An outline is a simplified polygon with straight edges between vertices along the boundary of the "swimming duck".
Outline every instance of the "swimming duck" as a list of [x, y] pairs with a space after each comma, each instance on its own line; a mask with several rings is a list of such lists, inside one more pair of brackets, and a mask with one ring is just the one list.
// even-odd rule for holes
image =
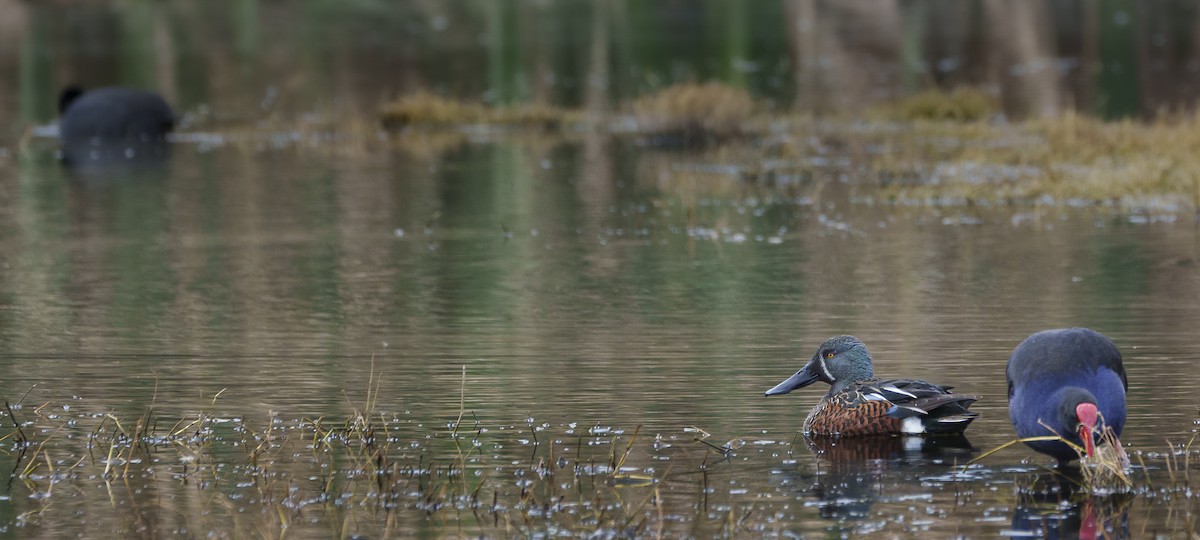
[[804, 434], [850, 436], [880, 434], [945, 434], [962, 433], [979, 414], [967, 410], [977, 397], [949, 392], [951, 387], [913, 379], [874, 379], [871, 357], [864, 343], [853, 336], [843, 335], [826, 340], [803, 369], [766, 392], [766, 396], [784, 394], [809, 385], [819, 380], [831, 385], [830, 390], [809, 414], [804, 423]]
[[[1119, 437], [1126, 419], [1126, 394], [1128, 383], [1120, 352], [1110, 339], [1095, 331], [1084, 328], [1068, 328], [1042, 331], [1031, 335], [1016, 347], [1008, 362], [1006, 371], [1011, 422], [1020, 438], [1058, 434], [1073, 444], [1084, 448], [1086, 455], [1092, 456], [1103, 426], [1110, 426]], [[1057, 458], [1061, 466], [1078, 457], [1077, 451], [1060, 441], [1034, 441], [1025, 443], [1036, 451]]]

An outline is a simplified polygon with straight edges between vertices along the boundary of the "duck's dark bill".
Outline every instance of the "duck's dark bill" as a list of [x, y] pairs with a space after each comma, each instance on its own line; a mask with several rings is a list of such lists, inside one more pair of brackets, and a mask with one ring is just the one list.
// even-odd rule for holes
[[766, 396], [785, 394], [802, 387], [809, 385], [819, 380], [819, 378], [815, 371], [810, 369], [810, 365], [806, 367], [769, 390], [765, 392]]

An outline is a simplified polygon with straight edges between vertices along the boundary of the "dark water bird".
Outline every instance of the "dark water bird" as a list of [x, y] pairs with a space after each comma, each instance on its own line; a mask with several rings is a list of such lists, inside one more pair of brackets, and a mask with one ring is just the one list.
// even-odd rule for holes
[[[1126, 419], [1126, 393], [1128, 384], [1120, 353], [1112, 341], [1100, 333], [1084, 328], [1068, 328], [1043, 331], [1033, 334], [1016, 347], [1008, 362], [1006, 370], [1011, 421], [1019, 437], [1024, 438], [1057, 434], [1074, 444], [1083, 448], [1088, 456], [1093, 455], [1103, 427], [1108, 425], [1119, 437]], [[1036, 451], [1057, 458], [1061, 465], [1079, 457], [1077, 452], [1062, 441], [1032, 441], [1025, 443]]]
[[59, 124], [60, 136], [66, 141], [80, 141], [96, 139], [107, 140], [144, 140], [163, 139], [175, 124], [175, 115], [165, 100], [157, 94], [148, 91], [117, 87], [106, 87], [86, 91], [77, 86], [70, 86], [61, 93], [59, 104], [60, 120]]
[[804, 422], [804, 434], [852, 436], [878, 434], [945, 434], [962, 433], [979, 414], [967, 410], [977, 397], [949, 392], [951, 387], [913, 379], [879, 379], [874, 377], [871, 357], [864, 343], [853, 336], [837, 336], [823, 342], [810, 361], [797, 373], [766, 392], [766, 396], [784, 394], [819, 381], [831, 384], [830, 390], [812, 410]]
[[161, 163], [170, 155], [166, 137], [175, 124], [175, 114], [162, 97], [149, 91], [117, 87], [100, 88], [86, 91], [76, 86], [70, 86], [61, 93], [59, 104], [60, 115], [59, 132], [63, 149], [63, 161], [69, 165], [86, 166], [132, 165]]

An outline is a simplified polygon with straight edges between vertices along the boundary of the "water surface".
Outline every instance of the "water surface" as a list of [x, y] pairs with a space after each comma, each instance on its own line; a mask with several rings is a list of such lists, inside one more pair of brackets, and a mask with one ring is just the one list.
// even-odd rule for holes
[[[866, 19], [851, 5], [800, 2], [660, 7], [585, 2], [412, 5], [306, 3], [303, 11], [246, 1], [218, 8], [179, 3], [46, 6], [0, 2], [15, 32], [0, 34], [0, 72], [0, 108], [6, 120], [0, 154], [0, 390], [35, 445], [20, 445], [16, 428], [1, 427], [0, 469], [14, 471], [0, 494], [0, 530], [9, 535], [352, 535], [779, 535], [992, 536], [1104, 530], [1139, 537], [1192, 530], [1194, 501], [1166, 444], [1190, 442], [1196, 431], [1200, 236], [1191, 211], [1131, 209], [1109, 204], [886, 204], [859, 164], [831, 157], [815, 174], [760, 185], [708, 154], [655, 148], [632, 138], [582, 134], [560, 137], [375, 133], [373, 115], [382, 97], [419, 88], [495, 102], [542, 101], [602, 108], [674, 80], [719, 78], [786, 107], [822, 113], [912, 93], [921, 79], [985, 86], [998, 94], [1010, 115], [1053, 113], [1070, 103], [1115, 117], [1186, 104], [1195, 73], [1188, 35], [1168, 21], [1195, 19], [1195, 10], [1172, 2], [1140, 7], [1053, 2], [1034, 12], [999, 13], [994, 3], [899, 2]], [[1110, 335], [1124, 354], [1130, 385], [1126, 445], [1139, 455], [1135, 504], [1109, 498], [1060, 500], [1047, 460], [1016, 446], [964, 471], [961, 464], [1011, 439], [1003, 369], [1010, 350], [1032, 331], [1084, 325]], [[847, 332], [866, 341], [879, 375], [927, 378], [981, 397], [967, 441], [883, 440], [833, 445], [806, 441], [796, 433], [824, 387], [766, 400], [761, 393], [795, 371], [826, 337]], [[73, 168], [59, 162], [53, 140], [19, 138], [29, 124], [51, 120], [55, 91], [69, 77], [86, 83], [154, 85], [189, 115], [167, 161], [129, 169]], [[1041, 29], [1032, 52], [1013, 43], [982, 48], [983, 29], [954, 35], [943, 20]], [[347, 429], [345, 449], [317, 435], [365, 409], [376, 429], [368, 445]], [[368, 140], [338, 140], [311, 118], [356, 123]], [[1105, 78], [1112, 66], [1136, 49], [1137, 78]], [[149, 410], [152, 426], [136, 453], [123, 438]]]
[[[662, 187], [644, 170], [663, 153], [617, 140], [602, 155], [588, 154], [585, 143], [500, 142], [457, 146], [431, 158], [398, 148], [352, 161], [293, 149], [254, 151], [226, 148], [203, 152], [182, 144], [166, 168], [119, 178], [84, 177], [50, 160], [21, 163], [3, 194], [4, 323], [0, 335], [7, 372], [0, 393], [24, 406], [137, 417], [150, 407], [167, 418], [207, 412], [251, 422], [347, 415], [362, 405], [375, 369], [380, 382], [375, 408], [415, 439], [446, 428], [464, 408], [473, 427], [489, 428], [499, 455], [531, 442], [519, 432], [541, 425], [569, 448], [581, 434], [628, 437], [639, 425], [641, 444], [630, 463], [662, 472], [652, 456], [662, 453], [684, 471], [712, 458], [691, 429], [705, 430], [718, 445], [739, 438], [750, 443], [708, 477], [727, 506], [778, 510], [769, 527], [909, 532], [950, 525], [959, 533], [991, 536], [1011, 526], [1013, 484], [1036, 480], [1042, 459], [1019, 447], [987, 459], [979, 476], [956, 482], [952, 465], [1011, 439], [1003, 371], [1008, 352], [1027, 334], [1045, 328], [1083, 324], [1106, 333], [1120, 345], [1130, 376], [1130, 417], [1124, 439], [1132, 449], [1164, 450], [1167, 441], [1186, 442], [1195, 430], [1189, 391], [1199, 382], [1190, 367], [1200, 352], [1191, 338], [1197, 314], [1197, 228], [1191, 216], [1136, 214], [1109, 207], [905, 207], [850, 203], [855, 186], [798, 186], [788, 193], [747, 186], [719, 193]], [[965, 448], [921, 452], [921, 442], [898, 441], [816, 457], [796, 432], [821, 387], [764, 400], [762, 392], [800, 367], [824, 337], [852, 333], [869, 343], [879, 375], [926, 377], [981, 396]], [[895, 519], [927, 506], [935, 516], [922, 526]], [[13, 486], [10, 505], [27, 512], [23, 487]], [[674, 495], [693, 506], [694, 477]], [[975, 506], [956, 503], [963, 489], [978, 493]], [[1153, 510], [1133, 516], [1133, 526], [1155, 518]], [[657, 434], [672, 446], [649, 446]]]

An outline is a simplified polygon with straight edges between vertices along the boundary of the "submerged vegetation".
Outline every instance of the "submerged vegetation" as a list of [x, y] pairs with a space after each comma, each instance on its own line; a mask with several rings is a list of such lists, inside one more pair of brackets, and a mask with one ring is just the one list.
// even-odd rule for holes
[[928, 91], [867, 112], [863, 118], [816, 118], [782, 114], [754, 101], [745, 91], [714, 83], [676, 85], [637, 99], [621, 109], [629, 115], [600, 120], [581, 111], [540, 106], [494, 107], [422, 94], [402, 98], [382, 107], [383, 124], [393, 130], [416, 126], [454, 128], [467, 125], [526, 126], [570, 136], [595, 132], [636, 135], [651, 144], [692, 145], [699, 151], [673, 157], [669, 174], [725, 177], [726, 182], [755, 182], [769, 185], [838, 182], [866, 190], [859, 195], [869, 200], [930, 204], [1108, 204], [1170, 210], [1200, 207], [1200, 132], [1200, 114], [1164, 115], [1153, 121], [1105, 121], [1071, 112], [1055, 118], [1011, 122], [997, 116], [997, 101], [980, 90]]

